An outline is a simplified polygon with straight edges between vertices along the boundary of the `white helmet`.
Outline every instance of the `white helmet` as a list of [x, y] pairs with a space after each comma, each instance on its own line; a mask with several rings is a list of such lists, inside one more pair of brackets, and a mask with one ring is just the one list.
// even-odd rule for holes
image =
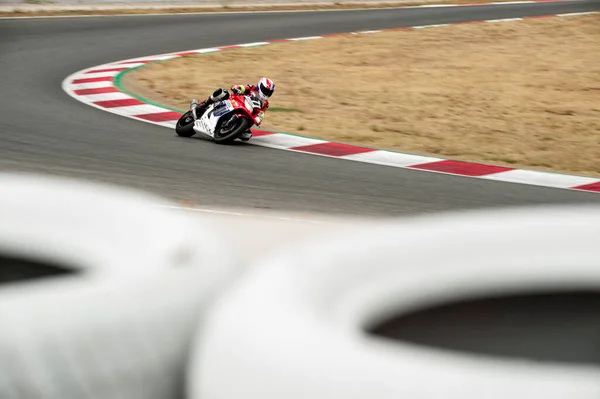
[[265, 77], [264, 77], [259, 80], [257, 87], [258, 89], [258, 97], [263, 101], [267, 100], [273, 93], [275, 88], [275, 84], [272, 80]]

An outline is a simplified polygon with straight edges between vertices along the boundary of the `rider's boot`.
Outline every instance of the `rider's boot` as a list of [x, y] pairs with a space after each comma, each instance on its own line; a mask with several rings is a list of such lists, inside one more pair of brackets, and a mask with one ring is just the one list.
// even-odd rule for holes
[[199, 103], [194, 99], [192, 102], [196, 101], [196, 111], [197, 115], [201, 115], [206, 109], [210, 105], [216, 102], [229, 98], [229, 94], [225, 88], [221, 88], [214, 91], [212, 95], [208, 96], [205, 100]]
[[193, 99], [190, 104], [190, 110], [194, 108], [196, 109], [196, 114], [199, 118], [200, 117], [209, 105], [213, 102], [211, 98], [209, 97], [201, 102], [200, 101], [199, 103], [197, 99]]

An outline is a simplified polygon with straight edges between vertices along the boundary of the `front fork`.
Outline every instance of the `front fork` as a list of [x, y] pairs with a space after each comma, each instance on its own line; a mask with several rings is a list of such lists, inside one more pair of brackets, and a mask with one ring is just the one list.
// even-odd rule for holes
[[192, 113], [192, 115], [195, 122], [198, 118], [196, 112], [196, 108], [198, 104], [197, 100], [193, 99], [190, 105], [190, 110]]

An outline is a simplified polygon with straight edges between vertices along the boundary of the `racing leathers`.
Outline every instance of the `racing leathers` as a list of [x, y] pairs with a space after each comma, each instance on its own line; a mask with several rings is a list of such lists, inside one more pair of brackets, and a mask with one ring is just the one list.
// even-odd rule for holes
[[231, 91], [236, 94], [241, 95], [251, 96], [258, 100], [262, 107], [253, 109], [253, 116], [255, 120], [255, 125], [260, 126], [264, 117], [264, 115], [269, 106], [269, 101], [266, 99], [262, 99], [259, 95], [258, 87], [249, 83], [248, 85], [235, 85], [231, 87]]

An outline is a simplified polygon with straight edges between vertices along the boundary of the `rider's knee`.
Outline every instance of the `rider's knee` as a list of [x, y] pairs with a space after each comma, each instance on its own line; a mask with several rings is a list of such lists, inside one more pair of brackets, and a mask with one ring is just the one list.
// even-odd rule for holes
[[221, 101], [226, 99], [229, 98], [229, 93], [226, 89], [222, 88], [218, 88], [220, 89], [215, 90], [211, 96], [210, 97], [212, 101]]

